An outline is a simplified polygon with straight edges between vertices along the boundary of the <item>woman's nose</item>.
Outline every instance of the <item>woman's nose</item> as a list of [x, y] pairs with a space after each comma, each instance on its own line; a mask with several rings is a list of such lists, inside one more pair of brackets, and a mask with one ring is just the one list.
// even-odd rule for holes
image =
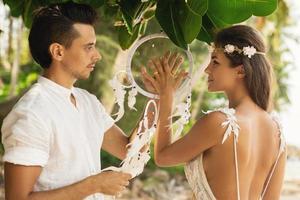
[[207, 64], [209, 65], [205, 68], [204, 72], [208, 74], [210, 73], [210, 64]]

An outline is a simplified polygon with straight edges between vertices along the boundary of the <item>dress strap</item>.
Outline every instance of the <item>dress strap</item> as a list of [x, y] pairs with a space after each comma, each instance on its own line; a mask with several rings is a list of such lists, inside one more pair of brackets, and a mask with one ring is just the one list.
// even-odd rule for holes
[[274, 173], [278, 162], [281, 155], [284, 151], [286, 147], [285, 139], [282, 130], [282, 124], [278, 116], [279, 115], [274, 112], [273, 112], [270, 114], [272, 118], [276, 124], [278, 128], [278, 130], [280, 141], [279, 152], [278, 152], [276, 160], [273, 166], [269, 176], [266, 184], [263, 190], [261, 197], [262, 200], [266, 192], [272, 177]]
[[231, 134], [234, 133], [236, 140], [238, 140], [239, 132], [240, 128], [237, 122], [237, 119], [235, 115], [235, 109], [231, 108], [217, 108], [219, 109], [211, 110], [203, 113], [208, 114], [210, 114], [209, 113], [218, 111], [226, 115], [226, 120], [221, 124], [223, 128], [227, 127], [226, 131], [225, 132], [222, 140], [222, 144], [226, 141]]
[[236, 175], [237, 195], [237, 200], [240, 200], [240, 186], [239, 177], [238, 162], [237, 145], [239, 133], [240, 128], [237, 122], [237, 119], [235, 115], [235, 109], [231, 108], [219, 108], [221, 109], [217, 109], [210, 111], [205, 112], [206, 114], [217, 111], [221, 112], [225, 114], [227, 118], [226, 119], [221, 125], [223, 128], [227, 127], [222, 140], [222, 144], [227, 140], [232, 133], [234, 134], [234, 149], [235, 169]]

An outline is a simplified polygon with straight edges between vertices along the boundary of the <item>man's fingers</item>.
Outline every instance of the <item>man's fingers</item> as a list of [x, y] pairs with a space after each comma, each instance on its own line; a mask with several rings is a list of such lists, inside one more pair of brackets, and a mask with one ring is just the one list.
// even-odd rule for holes
[[130, 180], [132, 178], [131, 174], [122, 172], [120, 172], [122, 177], [123, 178], [127, 180]]
[[126, 186], [130, 185], [129, 184], [129, 181], [125, 181], [123, 185]]

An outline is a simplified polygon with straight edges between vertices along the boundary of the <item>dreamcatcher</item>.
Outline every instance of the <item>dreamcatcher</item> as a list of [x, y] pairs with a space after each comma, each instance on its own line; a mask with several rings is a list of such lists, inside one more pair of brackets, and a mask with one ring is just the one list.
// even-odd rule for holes
[[[159, 99], [158, 95], [149, 92], [140, 87], [135, 80], [131, 68], [133, 56], [139, 46], [145, 42], [150, 40], [159, 38], [164, 39], [169, 39], [166, 35], [162, 33], [158, 34], [153, 34], [145, 37], [136, 42], [129, 51], [127, 63], [126, 71], [120, 71], [115, 74], [112, 80], [108, 82], [113, 89], [115, 98], [115, 102], [118, 106], [118, 112], [112, 115], [115, 116], [115, 121], [119, 121], [123, 116], [125, 112], [125, 99], [127, 91], [129, 90], [128, 95], [128, 107], [132, 110], [137, 110], [135, 107], [137, 93], [139, 93], [151, 99], [147, 102], [143, 118], [139, 123], [138, 128], [137, 135], [129, 145], [129, 146], [126, 158], [121, 162], [121, 166], [119, 168], [115, 167], [109, 167], [103, 170], [111, 170], [129, 173], [134, 177], [142, 173], [144, 167], [150, 158], [150, 152], [149, 148], [145, 151], [141, 152], [141, 150], [145, 145], [150, 144], [152, 138], [155, 132], [159, 114], [155, 99]], [[176, 117], [177, 120], [173, 123], [174, 132], [176, 137], [179, 137], [183, 129], [184, 125], [188, 123], [190, 117], [191, 95], [191, 82], [190, 78], [186, 78], [183, 82], [178, 90], [177, 90], [175, 95], [174, 110], [171, 117]], [[190, 50], [185, 51], [189, 64], [189, 74], [192, 74], [193, 64], [193, 59]], [[154, 108], [154, 119], [150, 126], [147, 114], [151, 103]], [[126, 85], [117, 77], [121, 74], [125, 75], [128, 83]]]

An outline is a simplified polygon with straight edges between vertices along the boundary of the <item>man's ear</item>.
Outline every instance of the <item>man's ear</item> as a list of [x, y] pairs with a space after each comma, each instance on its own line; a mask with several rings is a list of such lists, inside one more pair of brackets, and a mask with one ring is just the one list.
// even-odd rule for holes
[[245, 70], [243, 65], [240, 65], [236, 67], [235, 66], [237, 77], [241, 79], [245, 78], [246, 74], [245, 75]]
[[59, 61], [61, 61], [63, 57], [64, 53], [64, 48], [61, 44], [57, 43], [52, 43], [49, 47], [49, 51], [51, 55], [52, 59]]

